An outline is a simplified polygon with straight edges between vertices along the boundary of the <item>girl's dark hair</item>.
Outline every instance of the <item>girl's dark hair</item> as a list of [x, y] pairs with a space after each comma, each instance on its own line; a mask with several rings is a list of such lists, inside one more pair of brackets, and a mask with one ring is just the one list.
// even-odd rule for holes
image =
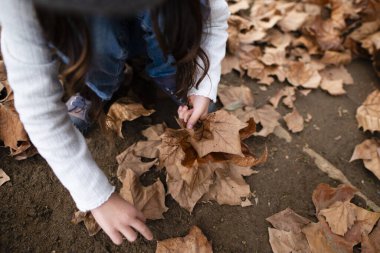
[[[192, 87], [198, 87], [199, 83], [206, 77], [209, 66], [209, 60], [201, 45], [205, 22], [206, 17], [204, 17], [201, 6], [200, 0], [168, 0], [151, 11], [154, 31], [162, 49], [165, 54], [172, 54], [176, 61], [176, 66], [177, 70], [176, 74], [177, 90], [178, 95], [185, 97], [188, 90]], [[63, 68], [61, 74], [66, 90], [69, 94], [80, 91], [83, 87], [84, 77], [87, 72], [91, 55], [91, 49], [88, 28], [83, 18], [73, 14], [60, 13], [36, 6], [38, 17], [49, 41], [58, 49], [70, 58], [70, 63]]]
[[[152, 11], [152, 15], [153, 27], [161, 47], [166, 55], [172, 54], [176, 60], [176, 65], [177, 71], [176, 75], [177, 91], [180, 96], [185, 97], [189, 89], [194, 86], [198, 87], [199, 83], [205, 78], [210, 64], [207, 55], [201, 47], [202, 37], [203, 32], [206, 27], [204, 27], [206, 17], [203, 16], [200, 0], [167, 0], [159, 7]], [[162, 18], [162, 26], [159, 28], [159, 18]]]

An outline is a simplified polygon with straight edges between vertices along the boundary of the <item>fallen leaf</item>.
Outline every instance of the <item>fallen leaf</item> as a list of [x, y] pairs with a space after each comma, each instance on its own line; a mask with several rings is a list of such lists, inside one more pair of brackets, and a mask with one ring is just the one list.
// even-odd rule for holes
[[231, 111], [235, 110], [244, 106], [253, 106], [254, 104], [254, 100], [253, 95], [250, 89], [246, 86], [242, 85], [237, 87], [235, 86], [229, 86], [221, 84], [220, 84], [218, 88], [218, 95], [225, 109]]
[[338, 235], [344, 236], [347, 231], [352, 227], [356, 219], [355, 213], [349, 201], [341, 202], [343, 201], [338, 201], [334, 203], [327, 209], [324, 209], [319, 212], [319, 215], [321, 215], [325, 217], [328, 224], [331, 229], [332, 232]]
[[144, 214], [144, 216], [148, 219], [154, 220], [159, 219], [163, 219], [163, 213], [169, 209], [165, 205], [165, 190], [163, 185], [161, 181], [157, 180], [154, 184], [145, 187], [141, 184], [137, 175], [131, 169], [127, 169], [125, 175], [125, 176], [122, 180], [123, 186], [120, 191], [120, 196], [133, 205]]
[[333, 80], [342, 80], [344, 85], [345, 84], [350, 85], [354, 83], [354, 81], [351, 75], [344, 66], [338, 66], [340, 67], [334, 66], [329, 66], [327, 67], [321, 71], [320, 72], [321, 77], [322, 75], [322, 79]]
[[[234, 205], [249, 206], [253, 204], [248, 199], [251, 195], [250, 186], [247, 184], [241, 174], [237, 171], [236, 166], [232, 166], [232, 164], [225, 163], [220, 165], [215, 171], [216, 176], [214, 184], [210, 188], [209, 192], [204, 196], [203, 200], [207, 201], [210, 200], [215, 200], [218, 204], [223, 205]], [[254, 171], [248, 168], [251, 167], [246, 167], [253, 175]], [[244, 176], [248, 176], [250, 174], [244, 174]]]
[[190, 230], [189, 234], [184, 237], [172, 238], [157, 242], [157, 246], [156, 253], [213, 253], [211, 242], [210, 244], [207, 239], [202, 232], [197, 226], [193, 226]]
[[380, 252], [380, 239], [379, 241], [380, 235], [380, 225], [379, 222], [372, 232], [368, 235], [364, 234], [363, 237], [361, 245], [362, 247], [362, 253], [376, 253]]
[[368, 139], [359, 144], [356, 146], [350, 161], [351, 162], [358, 159], [362, 159], [365, 167], [369, 170], [380, 180], [380, 164], [379, 143], [377, 140], [373, 139]]
[[221, 64], [222, 66], [222, 75], [228, 74], [229, 73], [233, 71], [231, 70], [235, 70], [239, 72], [242, 72], [242, 70], [240, 66], [240, 60], [237, 56], [233, 55], [227, 54], [224, 59], [223, 59]]
[[343, 52], [331, 51], [326, 51], [323, 56], [321, 60], [322, 63], [327, 64], [337, 65], [346, 64], [350, 63], [352, 59], [351, 52], [352, 51], [347, 50]]
[[301, 132], [304, 128], [304, 120], [302, 116], [300, 115], [296, 109], [294, 107], [292, 113], [289, 113], [283, 117], [286, 123], [289, 130], [294, 133]]
[[161, 140], [160, 136], [165, 132], [165, 130], [167, 127], [165, 123], [161, 124], [158, 124], [151, 126], [146, 129], [142, 131], [142, 135], [146, 137], [148, 141], [149, 140]]
[[364, 132], [365, 131], [369, 130], [370, 132], [379, 131], [380, 129], [380, 112], [378, 108], [380, 108], [380, 91], [376, 90], [375, 90], [368, 96], [361, 106], [357, 109], [356, 116], [357, 122], [358, 120], [359, 127], [363, 127]]
[[229, 5], [230, 14], [231, 13], [233, 14], [241, 10], [244, 10], [249, 8], [249, 2], [246, 0], [241, 0], [237, 2], [237, 3]]
[[344, 238], [333, 233], [331, 231], [328, 225], [324, 220], [321, 220], [317, 223], [311, 223], [302, 229], [302, 232], [305, 234], [311, 250], [311, 252], [316, 253], [322, 252], [325, 253], [352, 253], [353, 249], [354, 243], [346, 241]]
[[330, 187], [329, 185], [321, 183], [317, 187], [313, 192], [312, 199], [316, 209], [316, 214], [318, 215], [321, 209], [322, 210], [328, 208], [334, 203], [338, 201], [344, 202], [346, 201], [350, 201], [353, 197], [355, 193], [357, 190], [352, 187], [345, 184], [341, 184], [336, 188]]
[[93, 236], [97, 234], [101, 229], [101, 228], [97, 223], [91, 212], [82, 212], [78, 211], [74, 213], [74, 214], [71, 221], [74, 224], [78, 224], [81, 222], [83, 222], [90, 236]]
[[242, 122], [234, 116], [223, 110], [216, 111], [218, 112], [208, 114], [207, 118], [203, 122], [201, 127], [195, 130], [195, 132], [190, 139], [190, 142], [196, 151], [199, 157], [202, 157], [212, 152], [222, 152], [231, 154], [242, 155], [240, 138], [239, 131], [247, 126], [247, 124]]
[[309, 14], [308, 14], [304, 12], [300, 12], [294, 9], [290, 11], [286, 13], [286, 14], [278, 23], [279, 27], [285, 32], [295, 31], [301, 28], [302, 24], [303, 25], [307, 18]]
[[290, 62], [288, 65], [288, 70], [287, 79], [292, 85], [297, 86], [295, 87], [301, 86], [305, 88], [315, 88], [319, 87], [321, 80], [322, 79], [317, 70], [314, 69], [311, 64], [295, 61], [297, 62]]
[[291, 208], [287, 208], [286, 209], [267, 218], [266, 220], [272, 224], [274, 228], [281, 230], [283, 230], [289, 232], [300, 233], [303, 227], [311, 222], [310, 220], [303, 217], [294, 212]]
[[239, 131], [240, 139], [243, 140], [244, 140], [252, 136], [253, 136], [256, 131], [256, 123], [253, 118], [251, 118], [245, 123], [249, 124], [247, 126]]
[[338, 80], [334, 80], [322, 79], [321, 86], [320, 84], [321, 89], [325, 90], [331, 95], [341, 95], [346, 94], [346, 92], [343, 87], [343, 80], [339, 79]]
[[[141, 141], [133, 144], [120, 154], [116, 158], [119, 165], [118, 167], [117, 174], [120, 180], [124, 180], [127, 170], [130, 169], [139, 176], [146, 172], [153, 166], [158, 164], [158, 149], [161, 142], [159, 141]], [[143, 158], [149, 158], [152, 160], [143, 163]]]
[[0, 170], [0, 186], [1, 186], [5, 183], [9, 181], [10, 181], [10, 179], [8, 175], [1, 169]]
[[269, 236], [269, 241], [273, 252], [276, 253], [311, 253], [311, 251], [307, 241], [305, 235], [301, 233], [297, 233], [279, 230], [278, 229], [268, 228]]
[[275, 96], [274, 96], [268, 101], [276, 108], [277, 108], [279, 103], [283, 97], [285, 97], [283, 101], [283, 102], [287, 107], [292, 108], [293, 108], [294, 104], [295, 99], [296, 101], [295, 91], [295, 87], [292, 87], [288, 86], [278, 91]]
[[123, 139], [122, 128], [122, 123], [125, 121], [132, 121], [142, 116], [147, 116], [151, 115], [154, 111], [153, 109], [145, 109], [142, 105], [131, 100], [130, 98], [125, 97], [119, 99], [114, 103], [111, 106], [108, 112], [106, 121], [107, 127], [114, 131]]

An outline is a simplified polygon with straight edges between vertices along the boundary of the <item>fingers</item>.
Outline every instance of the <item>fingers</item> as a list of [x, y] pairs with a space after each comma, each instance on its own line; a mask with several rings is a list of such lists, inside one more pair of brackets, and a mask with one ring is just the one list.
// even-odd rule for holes
[[119, 245], [121, 245], [123, 241], [121, 234], [116, 230], [114, 230], [108, 231], [104, 230], [109, 237], [110, 237], [114, 244]]
[[136, 218], [137, 218], [143, 222], [145, 223], [146, 221], [146, 219], [142, 212], [138, 210], [135, 211], [137, 211], [136, 214]]
[[153, 238], [152, 232], [150, 230], [146, 225], [146, 224], [141, 221], [137, 219], [130, 225], [135, 229], [141, 234], [148, 240], [152, 240]]
[[129, 242], [134, 242], [137, 238], [137, 234], [131, 227], [127, 226], [124, 226], [120, 228], [120, 231]]
[[188, 120], [191, 116], [194, 110], [195, 109], [191, 109], [189, 110], [187, 106], [180, 106], [178, 110], [179, 119], [183, 120], [186, 124]]
[[188, 129], [192, 129], [193, 127], [201, 117], [204, 113], [205, 112], [199, 111], [195, 111], [191, 114], [191, 118], [190, 116], [187, 121], [184, 122], [187, 122], [187, 127]]

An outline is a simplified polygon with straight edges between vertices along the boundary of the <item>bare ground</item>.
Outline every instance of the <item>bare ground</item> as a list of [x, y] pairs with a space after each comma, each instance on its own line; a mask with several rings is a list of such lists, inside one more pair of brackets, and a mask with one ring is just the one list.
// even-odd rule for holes
[[[12, 159], [5, 148], [0, 149], [0, 167], [10, 176], [11, 181], [0, 187], [0, 252], [155, 252], [156, 241], [179, 236], [184, 236], [192, 225], [198, 225], [212, 242], [214, 252], [271, 252], [267, 231], [269, 224], [264, 218], [289, 207], [301, 215], [314, 220], [314, 207], [311, 200], [312, 191], [320, 183], [327, 183], [335, 186], [340, 183], [329, 178], [315, 166], [313, 160], [301, 151], [306, 144], [323, 156], [344, 173], [350, 181], [374, 202], [380, 205], [380, 184], [378, 179], [365, 169], [361, 161], [349, 162], [354, 146], [372, 135], [358, 130], [354, 112], [379, 81], [375, 75], [369, 62], [357, 60], [348, 67], [354, 78], [355, 85], [347, 86], [347, 95], [337, 97], [333, 97], [320, 90], [314, 91], [305, 97], [297, 95], [296, 107], [304, 117], [308, 112], [314, 117], [301, 134], [292, 134], [293, 140], [290, 144], [272, 135], [267, 138], [258, 137], [250, 138], [247, 142], [252, 150], [260, 154], [266, 145], [269, 150], [269, 158], [266, 163], [255, 168], [260, 172], [246, 179], [257, 196], [258, 203], [246, 208], [229, 206], [221, 206], [215, 203], [203, 203], [196, 206], [192, 214], [182, 209], [168, 196], [166, 202], [169, 208], [164, 220], [147, 222], [154, 233], [155, 240], [150, 242], [140, 238], [133, 244], [126, 242], [121, 246], [115, 246], [102, 231], [93, 237], [89, 237], [83, 225], [74, 225], [70, 223], [71, 216], [76, 209], [72, 200], [46, 163], [39, 155], [25, 161], [16, 161]], [[124, 124], [125, 140], [118, 140], [114, 146], [109, 145], [98, 129], [94, 130], [87, 139], [93, 155], [112, 183], [118, 185], [116, 174], [117, 165], [115, 156], [141, 137], [140, 131], [153, 123], [167, 122], [169, 126], [174, 127], [175, 105], [166, 99], [159, 101], [156, 105], [157, 112], [151, 118], [143, 118], [131, 123]], [[263, 92], [256, 83], [247, 79], [241, 79], [234, 73], [223, 78], [223, 82], [232, 85], [246, 84], [254, 92], [257, 106], [263, 105], [283, 85], [277, 84], [273, 85]], [[284, 116], [289, 110], [280, 106], [279, 110]], [[358, 203], [365, 203], [357, 198]]]

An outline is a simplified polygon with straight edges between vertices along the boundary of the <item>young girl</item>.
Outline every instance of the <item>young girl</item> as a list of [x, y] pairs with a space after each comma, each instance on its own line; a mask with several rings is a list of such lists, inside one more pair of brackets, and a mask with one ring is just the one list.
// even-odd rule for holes
[[[79, 36], [80, 44], [89, 44], [91, 56], [83, 50], [73, 55], [60, 51], [67, 44], [68, 36], [51, 23], [31, 0], [0, 0], [1, 48], [7, 70], [8, 79], [14, 92], [16, 108], [32, 142], [51, 167], [64, 186], [68, 189], [80, 211], [91, 211], [96, 220], [116, 245], [122, 243], [122, 235], [132, 242], [137, 238], [137, 231], [150, 241], [153, 237], [151, 232], [145, 224], [145, 218], [141, 212], [120, 197], [91, 157], [84, 138], [78, 129], [84, 132], [93, 122], [90, 111], [95, 107], [94, 97], [100, 101], [109, 100], [120, 85], [125, 61], [137, 55], [145, 55], [147, 59], [146, 73], [180, 105], [178, 109], [179, 117], [185, 121], [190, 128], [207, 113], [210, 102], [216, 100], [217, 86], [220, 79], [221, 69], [220, 63], [224, 56], [227, 37], [227, 21], [229, 14], [227, 3], [223, 0], [168, 0], [148, 10], [139, 10], [132, 18], [104, 16], [100, 14], [124, 14], [138, 5], [134, 0], [96, 0], [89, 1], [59, 0], [52, 1], [40, 0], [35, 2], [54, 3], [54, 6], [74, 10], [79, 13], [93, 13], [85, 17], [85, 23], [89, 30], [89, 39], [85, 36]], [[89, 66], [84, 77], [85, 87], [67, 101], [66, 106], [62, 101], [63, 89], [58, 79], [58, 64], [56, 54], [61, 55], [68, 65], [78, 70], [88, 58]], [[79, 79], [74, 71], [65, 70], [67, 82], [77, 84]], [[82, 33], [74, 21], [68, 24], [78, 34]], [[186, 96], [192, 109], [183, 104]], [[139, 1], [139, 3], [156, 2], [158, 1]]]

